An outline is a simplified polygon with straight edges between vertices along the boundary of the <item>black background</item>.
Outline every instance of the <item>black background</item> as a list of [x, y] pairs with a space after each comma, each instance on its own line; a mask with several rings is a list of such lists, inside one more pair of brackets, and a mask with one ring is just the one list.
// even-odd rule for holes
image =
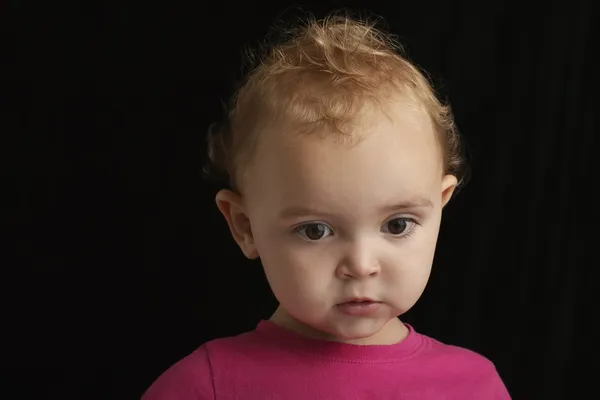
[[[242, 47], [257, 44], [274, 21], [299, 13], [291, 4], [248, 3], [143, 2], [30, 4], [24, 1], [8, 3], [2, 13], [3, 51], [1, 154], [3, 183], [2, 227], [6, 229], [2, 267], [2, 379], [9, 398], [106, 399], [138, 398], [161, 372], [207, 340], [253, 329], [260, 318], [267, 318], [276, 306], [259, 264], [242, 258], [213, 202], [216, 187], [200, 180], [206, 126], [222, 116], [222, 109], [241, 74]], [[595, 297], [597, 188], [595, 135], [598, 131], [598, 12], [591, 1], [530, 3], [504, 0], [494, 3], [456, 0], [424, 2], [348, 3], [294, 4], [319, 15], [340, 5], [381, 15], [417, 64], [430, 72], [438, 90], [451, 101], [470, 154], [472, 181], [445, 210], [433, 275], [423, 298], [406, 317], [421, 332], [477, 351], [494, 361], [514, 399], [572, 399], [595, 385], [593, 355], [596, 333]]]

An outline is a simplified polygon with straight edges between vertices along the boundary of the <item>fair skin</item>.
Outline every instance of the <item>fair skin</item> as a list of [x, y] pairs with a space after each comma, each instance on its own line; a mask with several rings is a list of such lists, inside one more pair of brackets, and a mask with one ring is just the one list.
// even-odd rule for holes
[[[227, 190], [220, 191], [216, 199], [218, 207], [226, 219], [234, 238], [247, 257], [261, 259], [268, 281], [280, 305], [270, 319], [275, 323], [307, 337], [361, 345], [384, 345], [401, 342], [408, 330], [397, 317], [408, 311], [420, 297], [429, 278], [443, 209], [456, 187], [456, 177], [442, 174], [441, 153], [429, 120], [412, 109], [399, 107], [391, 116], [373, 114], [364, 120], [369, 129], [361, 140], [353, 144], [346, 144], [318, 135], [292, 136], [273, 131], [262, 135], [252, 163], [246, 170], [240, 194]], [[340, 304], [353, 297], [367, 297], [380, 303], [376, 311], [368, 315], [350, 315], [342, 310]]]

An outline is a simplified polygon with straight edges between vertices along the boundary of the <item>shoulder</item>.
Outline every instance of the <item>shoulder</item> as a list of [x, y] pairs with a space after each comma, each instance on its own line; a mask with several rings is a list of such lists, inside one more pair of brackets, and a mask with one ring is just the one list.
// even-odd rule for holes
[[422, 355], [426, 360], [430, 372], [436, 375], [446, 377], [457, 384], [475, 385], [487, 393], [487, 398], [494, 399], [510, 399], [508, 392], [500, 376], [494, 363], [489, 359], [481, 354], [466, 348], [448, 344], [442, 342], [427, 336], [421, 335], [426, 343], [426, 345]]
[[171, 366], [155, 380], [142, 396], [142, 400], [185, 400], [214, 399], [214, 393], [211, 368], [206, 345], [203, 345], [187, 356]]
[[468, 369], [485, 370], [495, 369], [494, 365], [491, 360], [479, 353], [463, 347], [447, 344], [430, 337], [424, 336], [424, 339], [427, 344], [426, 346], [425, 354], [433, 359], [441, 361], [452, 362], [455, 367]]
[[215, 368], [217, 373], [228, 366], [237, 365], [236, 360], [241, 361], [253, 347], [253, 334], [245, 333], [234, 337], [218, 338], [205, 343], [193, 352], [171, 366], [157, 378], [142, 396], [142, 400], [214, 400], [214, 394]]

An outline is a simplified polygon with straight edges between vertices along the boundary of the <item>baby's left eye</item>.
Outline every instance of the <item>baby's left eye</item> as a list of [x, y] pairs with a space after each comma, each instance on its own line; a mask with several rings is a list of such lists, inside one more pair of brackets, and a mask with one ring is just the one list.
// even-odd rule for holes
[[388, 221], [384, 224], [383, 229], [386, 233], [389, 233], [393, 235], [401, 235], [406, 233], [413, 229], [413, 224], [415, 224], [414, 220], [410, 218], [402, 217], [404, 218], [395, 218]]

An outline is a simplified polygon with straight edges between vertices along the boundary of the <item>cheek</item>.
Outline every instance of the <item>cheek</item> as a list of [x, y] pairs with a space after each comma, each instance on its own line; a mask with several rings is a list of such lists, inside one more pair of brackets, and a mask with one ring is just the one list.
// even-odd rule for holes
[[327, 275], [332, 276], [334, 263], [329, 252], [325, 252], [325, 247], [313, 246], [308, 245], [293, 237], [292, 233], [269, 234], [265, 235], [258, 229], [255, 235], [255, 243], [267, 276], [272, 286], [285, 287], [285, 290], [314, 290], [318, 287], [325, 285], [329, 282]]
[[289, 243], [273, 250], [273, 251], [265, 262], [269, 268], [276, 266], [279, 273], [285, 279], [294, 282], [299, 286], [320, 286], [331, 280], [326, 277], [333, 277], [335, 262], [331, 259], [331, 255], [315, 246], [311, 248], [302, 244], [291, 244]]
[[263, 265], [268, 282], [275, 297], [292, 315], [310, 315], [322, 309], [323, 303], [329, 299], [334, 290], [334, 275], [329, 267], [330, 263], [316, 257], [310, 252], [293, 251], [288, 248], [288, 250], [270, 254], [268, 258], [263, 261]]
[[436, 248], [437, 228], [433, 225], [424, 225], [411, 237], [394, 246], [393, 250], [387, 256], [384, 262], [385, 266], [390, 267], [383, 270], [395, 275], [392, 280], [395, 284], [404, 287], [414, 286], [418, 288], [428, 280], [432, 265]]

